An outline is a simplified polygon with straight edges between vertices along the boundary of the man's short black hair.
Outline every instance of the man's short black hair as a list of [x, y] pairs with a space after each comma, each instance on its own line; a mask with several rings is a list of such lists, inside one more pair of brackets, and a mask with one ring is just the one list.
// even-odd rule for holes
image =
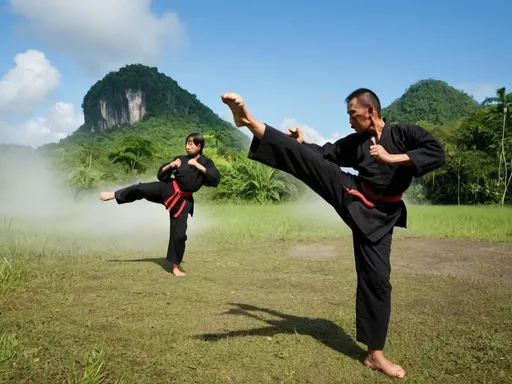
[[377, 112], [380, 117], [381, 115], [381, 107], [380, 100], [374, 92], [369, 89], [365, 88], [359, 88], [354, 91], [348, 95], [344, 102], [348, 103], [352, 98], [357, 98], [358, 103], [366, 107], [372, 105]]

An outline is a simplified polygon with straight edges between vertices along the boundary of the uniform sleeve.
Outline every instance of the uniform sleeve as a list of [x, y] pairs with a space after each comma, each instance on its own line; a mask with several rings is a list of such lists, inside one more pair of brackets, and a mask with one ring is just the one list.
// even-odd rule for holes
[[157, 179], [160, 181], [167, 182], [171, 180], [171, 176], [174, 170], [175, 169], [170, 169], [166, 171], [168, 172], [162, 173], [162, 169], [170, 163], [178, 158], [178, 155], [171, 160], [171, 162], [165, 163], [161, 165], [157, 172]]
[[437, 139], [431, 134], [420, 126], [414, 125], [408, 125], [406, 130], [407, 134], [406, 146], [407, 148], [407, 154], [411, 160], [415, 169], [415, 177], [420, 177], [441, 167], [445, 164], [445, 152], [443, 147]]
[[213, 187], [217, 187], [220, 182], [221, 178], [221, 175], [214, 162], [210, 159], [208, 159], [206, 166], [205, 164], [206, 171], [204, 180], [203, 184], [204, 186]]
[[333, 143], [329, 142], [321, 146], [316, 144], [308, 143], [303, 144], [327, 160], [341, 167], [353, 167], [356, 165], [358, 144], [355, 140], [353, 134], [346, 137], [341, 139], [340, 139]]

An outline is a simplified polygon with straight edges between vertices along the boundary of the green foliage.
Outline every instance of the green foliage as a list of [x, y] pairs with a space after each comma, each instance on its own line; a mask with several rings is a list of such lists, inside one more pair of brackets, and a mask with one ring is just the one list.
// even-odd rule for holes
[[138, 175], [146, 172], [147, 168], [142, 160], [149, 160], [152, 158], [154, 150], [152, 147], [152, 142], [143, 138], [135, 136], [125, 136], [119, 140], [115, 149], [113, 152], [109, 153], [108, 158], [115, 164], [119, 164], [127, 174], [131, 174]]
[[241, 152], [234, 157], [227, 165], [217, 165], [223, 176], [220, 184], [217, 188], [213, 195], [214, 199], [237, 199], [249, 201], [254, 200], [262, 204], [266, 204], [272, 202], [276, 202], [292, 198], [298, 196], [298, 189], [290, 176], [260, 163], [249, 160], [246, 152]]
[[[506, 89], [507, 88], [503, 87], [496, 90], [496, 96], [486, 97], [482, 103], [482, 105], [495, 105], [502, 106], [509, 103], [512, 103], [512, 93], [508, 94], [506, 94]], [[505, 108], [500, 108], [500, 111], [503, 112]]]
[[435, 125], [442, 125], [461, 118], [465, 118], [480, 108], [480, 106], [473, 98], [461, 91], [455, 89], [442, 80], [422, 80], [410, 86], [402, 96], [387, 107], [382, 110], [383, 115], [388, 122], [413, 123], [424, 120]]
[[511, 200], [510, 181], [512, 162], [512, 136], [510, 130], [511, 122], [509, 114], [499, 104], [493, 104], [488, 100], [508, 100], [512, 95], [500, 95], [504, 89], [500, 89], [496, 98], [490, 98], [483, 104], [487, 106], [476, 111], [465, 119], [455, 121], [445, 125], [439, 126], [420, 120], [418, 124], [433, 133], [444, 145], [447, 157], [446, 164], [443, 168], [424, 177], [413, 185], [407, 194], [408, 198], [414, 202], [427, 200], [436, 204], [489, 204], [504, 203]]
[[512, 93], [508, 94], [506, 92], [506, 88], [502, 87], [496, 91], [496, 97], [489, 97], [484, 100], [483, 105], [495, 105], [498, 112], [502, 114], [503, 118], [502, 131], [500, 143], [499, 158], [499, 172], [498, 181], [499, 185], [503, 181], [502, 193], [500, 202], [503, 206], [510, 190], [512, 179], [512, 137], [510, 136], [510, 132], [512, 113]]
[[293, 193], [288, 186], [285, 181], [277, 179], [276, 175], [281, 174], [277, 170], [266, 166], [260, 163], [255, 163], [254, 166], [246, 166], [241, 169], [244, 171], [245, 179], [240, 191], [241, 195], [257, 201], [262, 204], [263, 204], [269, 201], [279, 201], [282, 195], [291, 194]]
[[[111, 186], [132, 182], [136, 176], [141, 181], [155, 180], [155, 173], [159, 166], [184, 152], [185, 137], [192, 132], [201, 132], [206, 138], [205, 154], [214, 160], [223, 176], [217, 189], [201, 190], [200, 196], [207, 199], [267, 203], [293, 199], [309, 189], [292, 177], [247, 159], [248, 137], [216, 115], [193, 95], [179, 87], [176, 81], [152, 68], [140, 65], [128, 65], [98, 81], [85, 96], [83, 105], [86, 123], [70, 136], [57, 143], [40, 147], [38, 151], [49, 157], [62, 175], [67, 175], [67, 181], [76, 198], [107, 184]], [[502, 88], [479, 104], [468, 95], [439, 80], [423, 80], [414, 84], [398, 99], [382, 111], [388, 122], [416, 123], [434, 134], [445, 147], [447, 155], [445, 167], [414, 181], [406, 195], [407, 200], [414, 203], [457, 204], [504, 204], [512, 201], [512, 154], [511, 109], [512, 95]], [[97, 127], [101, 117], [100, 103], [108, 103], [117, 117], [126, 112], [126, 90], [140, 91], [144, 98], [147, 112], [143, 119], [130, 125], [119, 124], [103, 131]], [[20, 153], [33, 150], [26, 147], [15, 147]], [[0, 155], [7, 150], [0, 145]]]
[[88, 191], [94, 189], [99, 182], [104, 177], [104, 173], [92, 167], [93, 163], [93, 160], [97, 159], [98, 153], [94, 149], [86, 147], [78, 147], [71, 154], [71, 161], [73, 165], [67, 172], [67, 180], [75, 197], [78, 198]]

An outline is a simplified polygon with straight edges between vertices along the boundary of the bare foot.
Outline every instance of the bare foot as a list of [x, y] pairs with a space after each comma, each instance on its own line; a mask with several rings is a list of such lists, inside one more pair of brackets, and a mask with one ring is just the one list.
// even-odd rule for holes
[[113, 192], [102, 192], [100, 195], [100, 200], [105, 201], [107, 201], [111, 200], [115, 198], [115, 193]]
[[242, 127], [251, 124], [252, 117], [246, 107], [243, 98], [239, 95], [235, 93], [223, 93], [221, 96], [222, 101], [229, 107], [233, 115], [234, 122], [237, 127]]
[[364, 361], [364, 364], [371, 369], [373, 369], [382, 372], [387, 375], [391, 377], [404, 378], [405, 376], [405, 372], [403, 368], [398, 365], [392, 363], [386, 359], [382, 356], [372, 357], [372, 355], [368, 355]]
[[186, 274], [178, 268], [180, 267], [178, 266], [173, 266], [172, 273], [173, 275], [178, 277], [185, 276], [186, 276]]

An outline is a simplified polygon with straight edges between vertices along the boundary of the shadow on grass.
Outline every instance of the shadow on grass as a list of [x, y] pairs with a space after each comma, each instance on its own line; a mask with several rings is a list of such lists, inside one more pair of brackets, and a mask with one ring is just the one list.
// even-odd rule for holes
[[[362, 348], [336, 324], [330, 321], [325, 319], [301, 317], [285, 314], [275, 310], [244, 304], [239, 304], [229, 303], [236, 307], [229, 310], [223, 314], [239, 315], [254, 318], [270, 325], [265, 327], [246, 330], [231, 331], [223, 333], [203, 334], [195, 337], [205, 341], [216, 341], [232, 337], [251, 336], [273, 336], [277, 334], [298, 334], [310, 336], [332, 349], [341, 353], [353, 359], [361, 361], [366, 357], [367, 352]], [[265, 319], [252, 312], [260, 312], [274, 316], [279, 318], [274, 320]]]
[[[168, 272], [172, 272], [172, 263], [168, 262], [165, 258], [146, 258], [142, 259], [120, 259], [108, 260], [108, 262], [152, 262], [160, 266], [164, 271]], [[183, 262], [181, 265], [181, 269], [184, 270], [182, 267]]]

